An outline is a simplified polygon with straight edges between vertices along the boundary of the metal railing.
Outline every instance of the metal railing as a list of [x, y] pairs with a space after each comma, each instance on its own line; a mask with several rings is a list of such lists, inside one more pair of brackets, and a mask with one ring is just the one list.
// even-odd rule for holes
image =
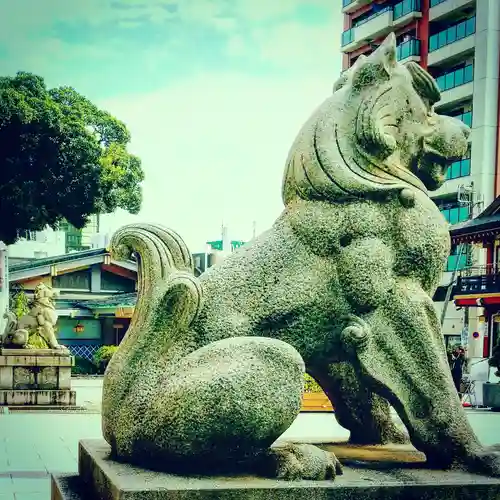
[[420, 56], [420, 46], [421, 48], [420, 40], [416, 39], [410, 39], [398, 45], [396, 53], [398, 60], [403, 60], [409, 57], [414, 56]]
[[429, 52], [432, 52], [457, 41], [465, 38], [475, 33], [476, 17], [474, 16], [448, 28], [429, 37]]
[[466, 66], [447, 73], [440, 76], [435, 79], [441, 91], [445, 91], [450, 90], [459, 86], [472, 82], [474, 77], [474, 67], [472, 63]]
[[421, 0], [404, 0], [394, 5], [393, 10], [393, 20], [396, 20], [413, 12], [421, 12]]

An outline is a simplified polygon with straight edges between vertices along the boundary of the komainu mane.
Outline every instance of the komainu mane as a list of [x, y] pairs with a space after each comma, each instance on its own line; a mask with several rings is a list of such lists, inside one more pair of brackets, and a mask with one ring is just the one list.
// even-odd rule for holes
[[104, 381], [103, 432], [116, 458], [169, 471], [208, 473], [251, 471], [286, 479], [331, 479], [342, 470], [334, 455], [311, 445], [272, 445], [291, 424], [300, 412], [304, 370], [316, 379], [335, 406], [338, 422], [350, 431], [351, 442], [362, 444], [402, 442], [409, 438], [392, 423], [389, 404], [394, 407], [405, 424], [413, 445], [426, 454], [431, 465], [445, 468], [457, 463], [472, 471], [500, 475], [500, 455], [481, 446], [470, 427], [452, 383], [439, 324], [431, 298], [438, 284], [450, 247], [447, 223], [427, 193], [443, 184], [448, 163], [466, 154], [470, 130], [456, 119], [436, 114], [433, 107], [441, 96], [434, 80], [418, 65], [397, 63], [395, 40], [392, 34], [372, 55], [361, 59], [335, 83], [334, 92], [315, 112], [299, 134], [289, 153], [283, 184], [284, 210], [271, 228], [196, 279], [191, 254], [181, 238], [171, 230], [147, 224], [128, 225], [115, 234], [112, 244], [115, 254], [137, 253], [140, 271], [138, 302], [129, 331], [108, 367]]

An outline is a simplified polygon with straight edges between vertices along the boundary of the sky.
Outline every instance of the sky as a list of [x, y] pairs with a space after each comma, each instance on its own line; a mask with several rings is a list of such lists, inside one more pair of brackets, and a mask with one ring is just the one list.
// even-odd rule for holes
[[144, 200], [140, 214], [133, 216], [122, 211], [103, 217], [103, 231], [112, 231], [129, 222], [159, 222], [177, 231], [193, 251], [204, 251], [206, 241], [220, 238], [222, 222], [226, 225], [231, 239], [244, 240], [251, 238], [254, 220], [258, 234], [270, 227], [283, 208], [281, 197], [281, 182], [287, 153], [302, 124], [319, 104], [328, 96], [341, 69], [340, 38], [342, 23], [339, 0], [0, 0], [0, 75], [12, 75], [21, 70], [32, 72], [44, 77], [48, 86], [69, 85], [126, 123], [133, 137], [129, 149], [142, 159], [145, 176], [143, 187]]

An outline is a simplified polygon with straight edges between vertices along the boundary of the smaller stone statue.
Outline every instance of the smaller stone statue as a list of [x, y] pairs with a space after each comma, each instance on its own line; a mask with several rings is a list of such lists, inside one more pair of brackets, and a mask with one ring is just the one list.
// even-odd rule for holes
[[[58, 292], [45, 284], [41, 283], [34, 289], [34, 297], [29, 312], [18, 319], [13, 312], [9, 311], [3, 316], [7, 319], [7, 324], [1, 339], [1, 343], [3, 347], [12, 348], [42, 348], [62, 350], [66, 348], [58, 343], [55, 334], [55, 326], [57, 322], [57, 315], [54, 302]], [[31, 345], [30, 340], [37, 336], [37, 346]]]

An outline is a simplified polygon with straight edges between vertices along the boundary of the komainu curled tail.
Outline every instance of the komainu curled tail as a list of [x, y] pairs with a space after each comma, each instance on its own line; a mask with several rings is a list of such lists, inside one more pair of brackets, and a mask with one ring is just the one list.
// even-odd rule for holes
[[180, 236], [172, 230], [160, 226], [148, 224], [132, 224], [122, 228], [115, 233], [111, 242], [111, 253], [114, 258], [123, 260], [136, 259], [138, 267], [138, 279], [137, 302], [130, 326], [123, 340], [108, 366], [103, 386], [103, 434], [115, 452], [128, 454], [133, 452], [135, 433], [147, 417], [144, 405], [152, 402], [154, 393], [161, 390], [158, 385], [167, 360], [167, 353], [170, 360], [174, 360], [176, 350], [184, 352], [183, 340], [188, 341], [187, 331], [200, 310], [202, 298], [201, 288], [193, 273], [193, 262], [191, 253]]

